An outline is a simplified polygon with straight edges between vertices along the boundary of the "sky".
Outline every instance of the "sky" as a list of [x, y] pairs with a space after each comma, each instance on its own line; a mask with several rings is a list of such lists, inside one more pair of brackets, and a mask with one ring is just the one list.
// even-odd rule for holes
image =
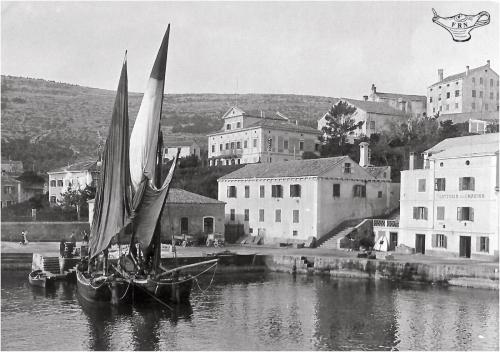
[[[490, 59], [492, 69], [499, 73], [499, 3], [470, 1], [424, 2], [352, 2], [58, 2], [13, 2], [1, 1], [1, 73], [7, 75], [40, 78], [92, 87], [116, 90], [124, 53], [128, 49], [129, 92], [143, 92], [166, 26], [171, 22], [171, 32], [165, 93], [266, 93], [312, 95], [360, 99], [369, 93], [373, 82], [379, 91], [426, 95], [426, 87], [436, 82], [438, 68], [443, 68], [445, 76], [465, 71], [466, 64], [472, 68], [483, 65]], [[432, 7], [443, 18], [461, 13], [474, 15], [485, 10], [491, 15], [490, 24], [471, 30], [472, 39], [467, 42], [454, 42], [448, 32], [432, 22]]]

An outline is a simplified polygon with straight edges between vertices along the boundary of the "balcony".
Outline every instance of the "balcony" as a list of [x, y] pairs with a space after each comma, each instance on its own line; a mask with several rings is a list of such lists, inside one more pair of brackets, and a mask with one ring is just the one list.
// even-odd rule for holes
[[376, 227], [387, 227], [398, 228], [399, 226], [399, 220], [393, 220], [377, 219], [373, 219], [373, 226]]
[[220, 152], [220, 156], [225, 157], [234, 157], [238, 158], [242, 156], [243, 154], [243, 149], [239, 148], [241, 149], [232, 149], [224, 150]]

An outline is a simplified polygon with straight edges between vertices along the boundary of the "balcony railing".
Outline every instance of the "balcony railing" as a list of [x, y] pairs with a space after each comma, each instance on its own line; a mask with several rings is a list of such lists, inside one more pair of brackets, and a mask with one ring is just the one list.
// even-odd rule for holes
[[241, 149], [230, 149], [221, 151], [220, 155], [225, 157], [232, 156], [241, 157], [243, 153], [243, 149], [239, 148]]
[[373, 226], [376, 227], [392, 227], [396, 228], [399, 227], [399, 220], [395, 220], [377, 219], [373, 219]]

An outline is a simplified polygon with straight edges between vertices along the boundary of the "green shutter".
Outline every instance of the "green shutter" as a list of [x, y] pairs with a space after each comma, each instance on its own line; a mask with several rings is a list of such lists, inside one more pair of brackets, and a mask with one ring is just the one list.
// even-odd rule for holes
[[413, 219], [418, 219], [418, 209], [417, 207], [413, 207]]
[[459, 189], [460, 191], [463, 190], [463, 178], [459, 178]]
[[444, 236], [444, 248], [447, 248], [447, 236]]
[[470, 209], [469, 214], [469, 219], [470, 221], [474, 221], [474, 210], [471, 206], [469, 209]]
[[486, 245], [485, 243], [486, 247], [486, 252], [490, 253], [489, 252], [489, 237], [485, 237]]
[[475, 179], [476, 178], [472, 177], [469, 179], [471, 180], [470, 185], [470, 190], [474, 191], [475, 189]]
[[481, 237], [479, 236], [477, 237], [476, 238], [476, 252], [480, 252], [480, 247]]
[[460, 221], [462, 220], [462, 209], [461, 207], [457, 207], [457, 220]]
[[424, 219], [427, 220], [428, 218], [428, 210], [425, 206], [423, 209], [424, 209]]
[[433, 248], [437, 247], [437, 236], [439, 235], [435, 234], [432, 234], [432, 247], [435, 247]]

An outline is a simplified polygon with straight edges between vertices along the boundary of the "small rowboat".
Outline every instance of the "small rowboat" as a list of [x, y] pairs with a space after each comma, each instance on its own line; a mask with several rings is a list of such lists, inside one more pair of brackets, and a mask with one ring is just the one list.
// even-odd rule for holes
[[55, 281], [53, 277], [47, 276], [47, 274], [41, 270], [34, 270], [36, 271], [32, 271], [29, 275], [29, 283], [34, 286], [42, 287], [44, 288]]

